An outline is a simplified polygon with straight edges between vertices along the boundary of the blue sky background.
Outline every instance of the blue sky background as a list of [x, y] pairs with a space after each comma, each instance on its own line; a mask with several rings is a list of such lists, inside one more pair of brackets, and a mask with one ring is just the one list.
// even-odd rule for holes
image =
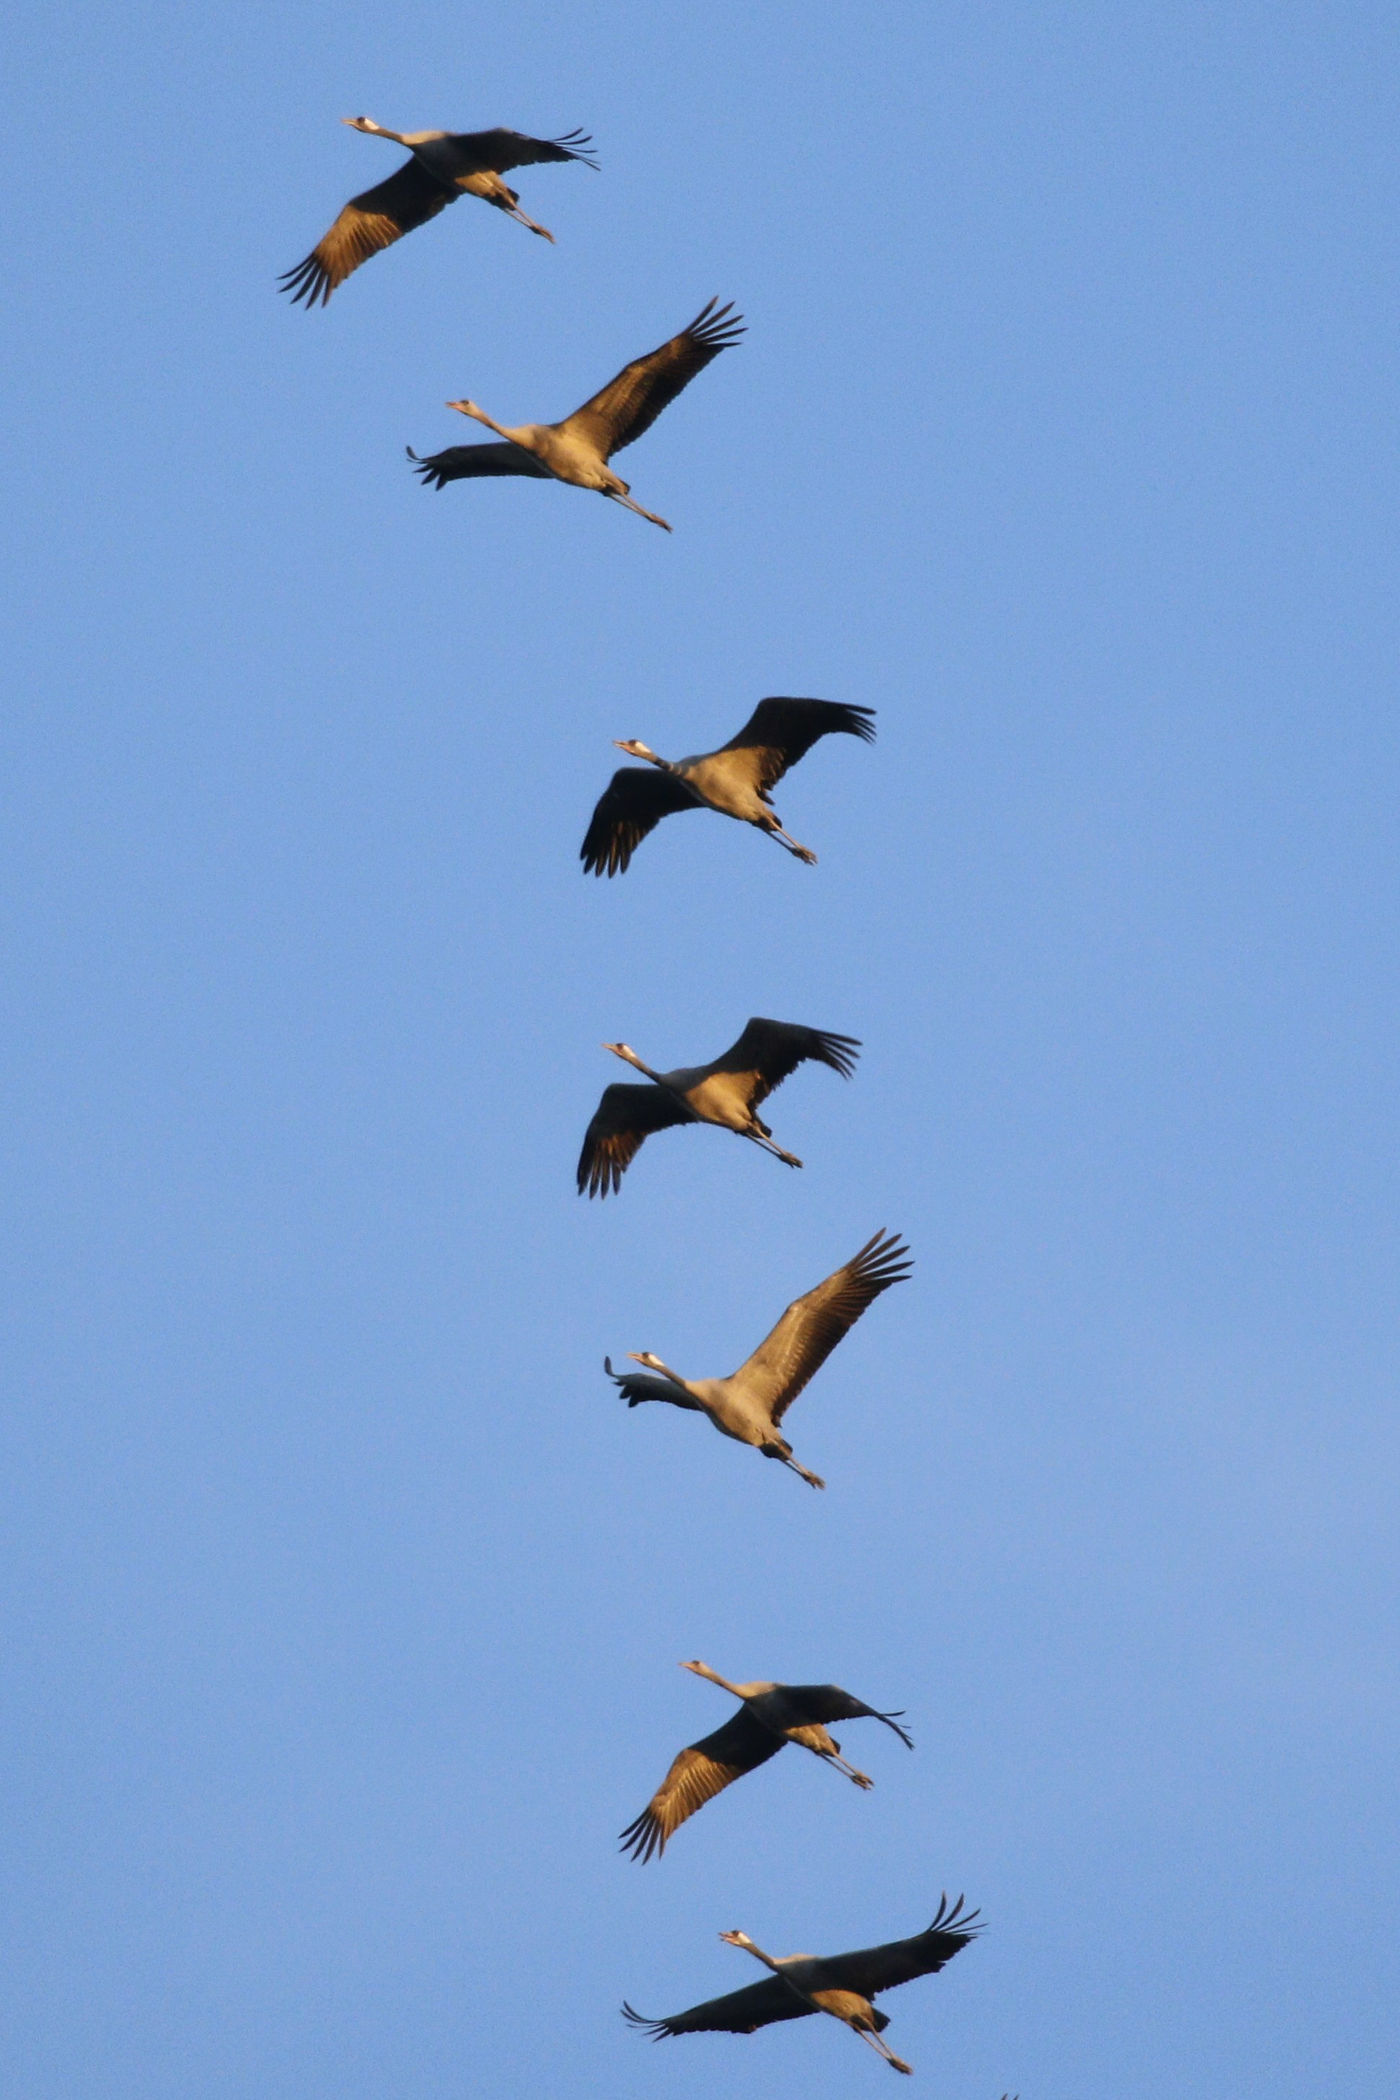
[[[990, 1930], [945, 1973], [888, 1999], [894, 2045], [946, 2100], [1299, 2100], [1393, 2090], [1396, 1673], [1395, 1174], [1397, 37], [1382, 5], [513, 5], [294, 5], [32, 9], [11, 32], [5, 568], [18, 600], [0, 764], [6, 957], [3, 1891], [9, 1966], [0, 2071], [25, 2100], [432, 2100], [469, 2093], [846, 2097], [889, 2076], [830, 2022], [649, 2046], [622, 2028], [619, 2000], [662, 2014], [751, 1979], [718, 1930], [825, 1952], [918, 1929], [946, 1887], [983, 1906]], [[740, 301], [751, 327], [622, 464], [675, 537], [578, 493], [510, 483], [424, 493], [402, 459], [468, 435], [441, 404], [468, 392], [505, 422], [561, 415], [716, 294]], [[820, 745], [777, 798], [815, 871], [718, 819], [669, 823], [612, 885], [582, 878], [576, 848], [625, 735], [675, 755], [723, 740], [770, 690], [876, 706], [880, 742]], [[649, 1143], [615, 1203], [579, 1202], [573, 1163], [619, 1035], [660, 1066], [713, 1056], [756, 1011], [863, 1037], [856, 1080], [803, 1070], [771, 1105], [801, 1176], [710, 1132]], [[908, 1234], [919, 1268], [871, 1311], [789, 1419], [824, 1497], [670, 1410], [622, 1408], [600, 1359], [643, 1347], [698, 1375], [732, 1369], [780, 1310], [884, 1224]], [[604, 171], [524, 170], [518, 187], [556, 249], [469, 201], [368, 266], [313, 316], [277, 299], [273, 281], [398, 154], [338, 125], [362, 109], [389, 126], [591, 127]], [[918, 1754], [852, 1726], [869, 1797], [794, 1754], [716, 1802], [647, 1870], [613, 1851], [675, 1752], [729, 1709], [675, 1663], [695, 1654], [732, 1676], [826, 1677], [909, 1714]]]

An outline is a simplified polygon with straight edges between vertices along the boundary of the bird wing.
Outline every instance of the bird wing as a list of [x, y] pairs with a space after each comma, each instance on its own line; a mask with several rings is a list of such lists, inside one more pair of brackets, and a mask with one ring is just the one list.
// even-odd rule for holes
[[679, 1752], [662, 1783], [643, 1812], [620, 1835], [623, 1849], [642, 1862], [661, 1854], [674, 1831], [709, 1800], [735, 1780], [760, 1766], [784, 1747], [784, 1739], [763, 1725], [743, 1706], [721, 1728]]
[[586, 1132], [577, 1171], [578, 1192], [603, 1197], [620, 1188], [622, 1176], [647, 1136], [666, 1127], [698, 1119], [680, 1100], [658, 1085], [620, 1083], [607, 1086]]
[[717, 309], [713, 298], [688, 327], [652, 352], [628, 364], [614, 379], [559, 426], [562, 433], [596, 447], [604, 459], [639, 438], [677, 395], [720, 351], [733, 345], [744, 331], [742, 316], [730, 316], [733, 302]]
[[937, 1972], [980, 1932], [976, 1911], [964, 1914], [962, 1896], [951, 1907], [944, 1895], [935, 1918], [927, 1930], [910, 1938], [827, 1958], [822, 1960], [823, 1980], [869, 1998], [921, 1976]]
[[649, 2030], [653, 2039], [705, 2031], [751, 2033], [769, 2024], [805, 2016], [814, 2010], [777, 1975], [695, 2006], [675, 2016], [649, 2020], [624, 2002], [623, 2014], [633, 2025]]
[[802, 1026], [755, 1017], [750, 1019], [740, 1037], [714, 1064], [713, 1071], [749, 1076], [753, 1084], [749, 1105], [756, 1107], [804, 1061], [821, 1061], [844, 1077], [852, 1076], [859, 1040]]
[[820, 699], [777, 696], [761, 699], [745, 726], [721, 749], [746, 752], [751, 760], [755, 786], [762, 792], [772, 787], [824, 734], [849, 733], [868, 741], [874, 741], [873, 709]]
[[866, 1717], [878, 1718], [887, 1725], [912, 1749], [913, 1741], [907, 1731], [899, 1725], [899, 1716], [872, 1708], [838, 1686], [827, 1685], [784, 1686], [787, 1699], [800, 1708], [805, 1721], [828, 1723], [832, 1721]]
[[435, 455], [421, 457], [408, 447], [406, 453], [425, 483], [439, 489], [455, 479], [506, 476], [551, 478], [546, 470], [538, 466], [522, 448], [507, 441], [495, 441], [448, 448]]
[[887, 1235], [881, 1230], [849, 1261], [788, 1307], [775, 1327], [735, 1375], [754, 1398], [767, 1405], [775, 1424], [858, 1318], [882, 1291], [907, 1276], [913, 1263], [898, 1235]]
[[430, 175], [415, 158], [411, 158], [384, 181], [350, 200], [312, 252], [279, 280], [281, 289], [292, 293], [294, 303], [305, 300], [309, 308], [326, 303], [334, 289], [365, 260], [431, 218], [455, 200], [454, 194]]
[[611, 876], [625, 871], [639, 843], [665, 815], [700, 806], [697, 797], [676, 775], [647, 766], [618, 769], [596, 806], [579, 854], [586, 872]]
[[598, 163], [593, 157], [593, 140], [579, 128], [557, 139], [539, 139], [502, 126], [479, 132], [467, 134], [450, 134], [447, 142], [462, 161], [462, 173], [481, 172], [504, 173], [516, 167], [546, 162], [580, 161], [596, 170]]

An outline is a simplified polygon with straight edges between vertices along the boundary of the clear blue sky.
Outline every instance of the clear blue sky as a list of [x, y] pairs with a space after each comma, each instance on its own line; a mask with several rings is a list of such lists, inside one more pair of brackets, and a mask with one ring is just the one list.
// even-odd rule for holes
[[[939, 2100], [1377, 2100], [1393, 2091], [1396, 1675], [1395, 1188], [1397, 19], [1381, 4], [511, 6], [41, 7], [10, 31], [6, 573], [19, 598], [0, 766], [6, 956], [3, 1885], [9, 1973], [0, 2072], [25, 2100], [450, 2100], [464, 2094], [842, 2100], [889, 2077], [830, 2022], [650, 2046], [623, 2029], [619, 2000], [662, 2014], [751, 1978], [719, 1930], [821, 1952], [918, 1929], [946, 1887], [983, 1906], [990, 1930], [943, 1975], [891, 1997], [892, 2041]], [[469, 435], [442, 403], [469, 393], [505, 422], [560, 415], [716, 294], [741, 302], [751, 326], [623, 463], [673, 539], [593, 497], [516, 483], [422, 491], [402, 458]], [[819, 746], [778, 799], [816, 870], [715, 819], [671, 823], [612, 885], [582, 878], [576, 848], [624, 736], [676, 755], [724, 739], [771, 690], [876, 706], [880, 741]], [[600, 1359], [646, 1348], [697, 1374], [731, 1369], [785, 1304], [885, 1224], [908, 1234], [917, 1275], [874, 1307], [789, 1419], [824, 1497], [669, 1410], [623, 1408]], [[619, 1036], [661, 1066], [712, 1056], [757, 1011], [863, 1037], [859, 1076], [796, 1075], [770, 1116], [803, 1175], [708, 1132], [656, 1139], [606, 1206], [578, 1201], [572, 1169]], [[398, 159], [336, 121], [361, 110], [394, 127], [592, 128], [604, 171], [524, 170], [519, 187], [556, 249], [470, 201], [373, 262], [312, 316], [273, 291], [344, 201]], [[643, 1870], [613, 1849], [676, 1751], [728, 1710], [675, 1664], [696, 1654], [729, 1675], [833, 1679], [909, 1714], [918, 1754], [851, 1728], [869, 1797], [794, 1754], [730, 1792]]]

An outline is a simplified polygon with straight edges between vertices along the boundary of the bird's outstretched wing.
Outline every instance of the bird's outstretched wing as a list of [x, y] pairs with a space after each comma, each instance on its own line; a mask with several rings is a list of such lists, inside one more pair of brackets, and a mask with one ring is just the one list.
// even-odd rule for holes
[[776, 1423], [858, 1318], [882, 1291], [908, 1276], [913, 1262], [897, 1233], [886, 1235], [882, 1229], [849, 1261], [788, 1307], [775, 1327], [736, 1374], [757, 1401], [767, 1404]]
[[869, 1998], [924, 1975], [937, 1972], [981, 1931], [977, 1912], [964, 1913], [962, 1896], [950, 1906], [946, 1895], [941, 1898], [938, 1913], [927, 1930], [910, 1938], [823, 1959], [824, 1978], [839, 1988], [851, 1990]]
[[597, 447], [605, 458], [639, 438], [677, 395], [720, 351], [733, 345], [745, 329], [741, 316], [731, 314], [733, 301], [717, 309], [713, 298], [688, 327], [652, 352], [631, 362], [605, 387], [564, 421], [560, 428], [567, 436], [576, 436]]
[[709, 2031], [748, 2033], [777, 2022], [806, 2016], [814, 2010], [776, 1975], [765, 1980], [695, 2006], [675, 2016], [659, 2019], [647, 2019], [624, 2002], [623, 2014], [634, 2026], [647, 2030], [654, 2040], [690, 2033]]
[[516, 167], [547, 162], [578, 161], [596, 170], [599, 164], [593, 156], [593, 139], [579, 128], [557, 139], [541, 139], [519, 133], [507, 127], [496, 127], [482, 132], [449, 135], [448, 143], [462, 160], [462, 175], [478, 172], [504, 173]]
[[596, 806], [579, 854], [586, 872], [611, 876], [625, 871], [638, 844], [664, 816], [701, 806], [698, 798], [676, 775], [649, 767], [619, 768]]
[[618, 1083], [606, 1087], [585, 1135], [577, 1172], [578, 1192], [601, 1197], [620, 1189], [622, 1176], [647, 1136], [666, 1127], [697, 1120], [683, 1102], [658, 1085]]
[[734, 1781], [760, 1766], [785, 1746], [783, 1740], [742, 1706], [721, 1728], [679, 1752], [662, 1783], [643, 1812], [620, 1835], [623, 1850], [642, 1863], [661, 1853], [674, 1831], [710, 1799]]
[[860, 1040], [795, 1024], [755, 1017], [750, 1019], [740, 1037], [716, 1062], [714, 1070], [750, 1076], [755, 1086], [749, 1098], [752, 1106], [757, 1106], [803, 1062], [815, 1059], [849, 1079], [854, 1069]]
[[824, 734], [849, 733], [867, 741], [874, 741], [873, 708], [811, 698], [774, 696], [760, 701], [745, 726], [721, 748], [726, 751], [742, 751], [750, 757], [756, 789], [766, 793]]
[[384, 181], [350, 200], [312, 252], [279, 280], [280, 288], [292, 294], [294, 304], [305, 299], [308, 309], [327, 302], [333, 290], [364, 261], [443, 210], [456, 196], [426, 171], [416, 158], [411, 158]]
[[912, 1736], [899, 1724], [901, 1713], [876, 1710], [836, 1685], [797, 1685], [784, 1687], [790, 1699], [801, 1708], [805, 1719], [825, 1724], [834, 1721], [865, 1717], [878, 1718], [893, 1730], [910, 1749], [914, 1747]]
[[505, 440], [448, 448], [435, 455], [419, 457], [410, 447], [406, 449], [408, 457], [425, 484], [440, 489], [455, 479], [506, 476], [523, 476], [531, 478], [551, 478], [546, 469], [539, 467], [523, 449]]

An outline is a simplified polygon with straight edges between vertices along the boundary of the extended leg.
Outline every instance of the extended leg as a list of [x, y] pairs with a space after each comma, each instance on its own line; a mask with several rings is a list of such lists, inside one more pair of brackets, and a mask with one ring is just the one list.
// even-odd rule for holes
[[800, 1159], [780, 1147], [769, 1137], [754, 1131], [745, 1131], [740, 1133], [790, 1166], [796, 1168], [801, 1168], [804, 1164]]
[[630, 510], [669, 532], [674, 530], [665, 519], [647, 510], [627, 495], [611, 491], [605, 491], [611, 498]]
[[913, 2067], [893, 2053], [880, 2037], [863, 2028], [852, 2029], [870, 2044], [883, 2059], [899, 2071], [907, 2075], [913, 2075]]
[[555, 238], [550, 231], [524, 213], [518, 203], [508, 208], [510, 216], [536, 234], [554, 243]]
[[788, 1467], [796, 1472], [813, 1487], [819, 1489], [824, 1489], [826, 1484], [823, 1479], [807, 1469], [792, 1457], [788, 1455], [783, 1461]]
[[769, 835], [782, 845], [793, 855], [808, 864], [817, 865], [817, 856], [815, 852], [793, 839], [774, 817], [766, 826]]

